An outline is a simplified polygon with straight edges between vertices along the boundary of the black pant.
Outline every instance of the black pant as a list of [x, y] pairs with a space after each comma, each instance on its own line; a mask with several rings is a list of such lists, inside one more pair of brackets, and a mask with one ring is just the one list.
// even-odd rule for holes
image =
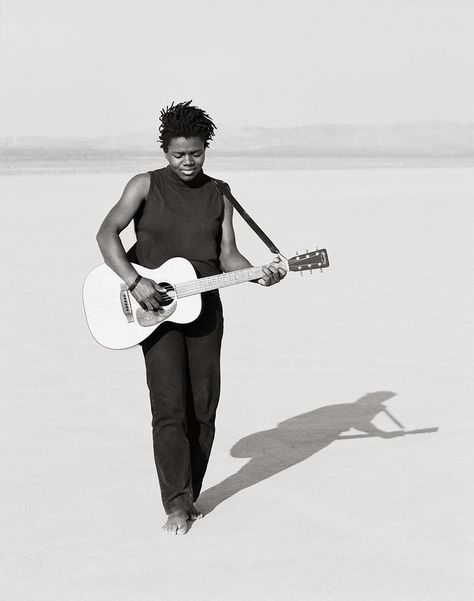
[[167, 514], [177, 510], [188, 510], [199, 495], [209, 459], [215, 431], [215, 417], [220, 391], [220, 353], [223, 330], [222, 307], [217, 293], [204, 293], [203, 298], [203, 309], [198, 319], [192, 323], [182, 325], [166, 322], [142, 343], [151, 403], [154, 456], [164, 508]]

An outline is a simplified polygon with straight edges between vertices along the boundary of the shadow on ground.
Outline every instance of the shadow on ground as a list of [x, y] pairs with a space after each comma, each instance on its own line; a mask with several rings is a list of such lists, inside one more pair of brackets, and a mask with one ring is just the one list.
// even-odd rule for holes
[[[354, 402], [325, 406], [296, 416], [279, 423], [276, 428], [251, 434], [237, 442], [231, 449], [231, 456], [238, 458], [250, 458], [250, 461], [237, 472], [200, 494], [198, 505], [204, 513], [208, 513], [221, 503], [240, 491], [277, 474], [290, 467], [307, 459], [335, 441], [369, 437], [393, 438], [413, 434], [436, 432], [438, 427], [406, 431], [401, 423], [391, 414], [383, 403], [397, 394], [389, 391], [380, 391], [367, 394]], [[399, 429], [391, 432], [380, 430], [371, 422], [381, 412], [386, 414]], [[361, 434], [345, 435], [341, 434], [351, 429], [359, 430]]]

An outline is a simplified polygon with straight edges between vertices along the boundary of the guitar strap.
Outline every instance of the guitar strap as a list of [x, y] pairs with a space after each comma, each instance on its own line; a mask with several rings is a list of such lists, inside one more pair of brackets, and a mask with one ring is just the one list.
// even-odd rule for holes
[[273, 254], [279, 254], [280, 252], [276, 246], [256, 223], [248, 214], [232, 194], [229, 188], [225, 190], [223, 188], [216, 180], [212, 179], [213, 183], [219, 192], [229, 200], [242, 217], [265, 244]]

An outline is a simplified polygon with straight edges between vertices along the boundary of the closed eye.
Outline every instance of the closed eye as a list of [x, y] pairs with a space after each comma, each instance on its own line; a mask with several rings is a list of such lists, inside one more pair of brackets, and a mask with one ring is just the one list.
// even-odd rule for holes
[[[203, 153], [202, 149], [198, 151], [194, 151], [189, 154], [192, 154], [195, 158], [200, 157]], [[180, 158], [186, 154], [188, 153], [175, 152], [171, 154], [173, 155], [172, 156], [176, 158]]]

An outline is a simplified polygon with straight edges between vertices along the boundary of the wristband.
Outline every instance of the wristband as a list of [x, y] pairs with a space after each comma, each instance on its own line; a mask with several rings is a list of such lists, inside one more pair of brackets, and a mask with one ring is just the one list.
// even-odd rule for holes
[[135, 288], [142, 278], [141, 274], [140, 276], [139, 274], [136, 279], [134, 281], [128, 288], [129, 292], [132, 292]]

